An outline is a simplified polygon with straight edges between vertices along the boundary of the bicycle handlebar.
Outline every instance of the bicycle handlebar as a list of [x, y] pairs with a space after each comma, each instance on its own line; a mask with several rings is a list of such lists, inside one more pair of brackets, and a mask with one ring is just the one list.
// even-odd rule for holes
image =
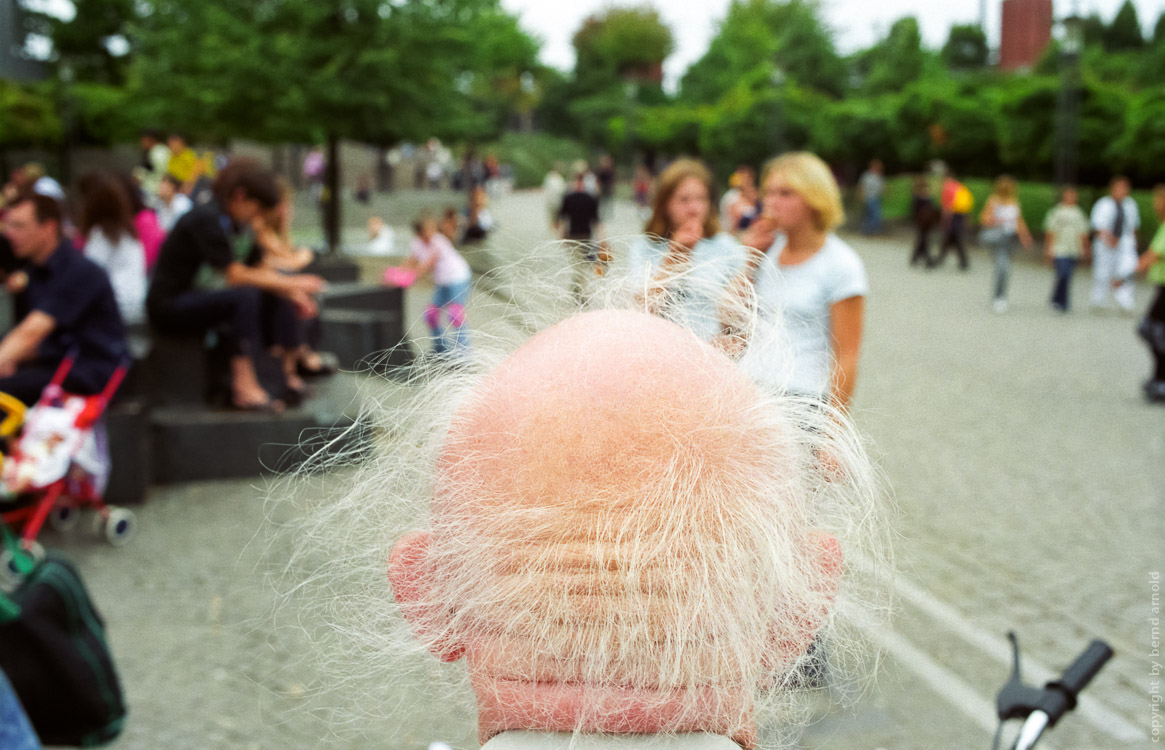
[[1011, 678], [997, 696], [999, 719], [1022, 718], [1026, 719], [1014, 746], [1015, 750], [1030, 750], [1036, 743], [1046, 728], [1054, 726], [1063, 715], [1076, 707], [1078, 695], [1091, 681], [1114, 654], [1110, 646], [1102, 641], [1094, 639], [1063, 673], [1058, 679], [1048, 682], [1042, 690], [1023, 685], [1020, 675], [1018, 639], [1011, 632], [1010, 636], [1014, 647], [1014, 666]]

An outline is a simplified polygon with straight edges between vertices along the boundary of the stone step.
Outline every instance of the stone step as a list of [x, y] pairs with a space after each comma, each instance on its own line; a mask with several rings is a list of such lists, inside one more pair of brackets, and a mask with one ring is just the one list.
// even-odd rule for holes
[[150, 436], [153, 448], [153, 480], [160, 484], [208, 479], [256, 476], [293, 470], [320, 451], [350, 451], [361, 438], [349, 429], [359, 415], [359, 375], [340, 373], [315, 383], [313, 396], [302, 407], [286, 410], [280, 414], [182, 406], [161, 407], [154, 410], [150, 420]]
[[399, 309], [376, 312], [356, 309], [326, 309], [321, 313], [322, 339], [327, 349], [336, 355], [341, 368], [351, 371], [369, 371], [384, 374], [396, 367], [406, 366], [412, 362], [412, 353], [405, 339], [401, 313]]
[[313, 262], [303, 271], [323, 277], [330, 284], [359, 282], [360, 278], [360, 268], [358, 264], [345, 258], [325, 255], [317, 255]]
[[403, 310], [404, 290], [400, 288], [360, 284], [337, 284], [329, 286], [322, 296], [322, 307], [326, 310], [344, 309], [349, 310], [362, 310], [376, 312]]

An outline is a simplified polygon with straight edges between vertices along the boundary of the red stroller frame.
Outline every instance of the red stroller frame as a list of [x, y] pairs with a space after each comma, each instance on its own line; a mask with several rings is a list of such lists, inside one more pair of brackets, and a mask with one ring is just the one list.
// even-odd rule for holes
[[[100, 394], [92, 396], [78, 396], [65, 393], [61, 386], [75, 359], [75, 354], [70, 353], [60, 364], [52, 379], [25, 417], [34, 420], [42, 417], [46, 409], [60, 409], [72, 399], [85, 399], [71, 426], [75, 428], [58, 441], [69, 453], [68, 463], [62, 475], [42, 485], [32, 484], [17, 490], [24, 492], [39, 493], [40, 497], [0, 514], [5, 524], [23, 523], [20, 539], [26, 549], [34, 550], [38, 545], [36, 539], [46, 520], [51, 520], [56, 528], [66, 530], [75, 524], [81, 508], [92, 507], [96, 512], [105, 536], [110, 543], [119, 546], [127, 542], [137, 527], [131, 511], [106, 505], [102, 496], [102, 488], [97, 487], [93, 477], [85, 475], [74, 463], [74, 458], [91, 434], [126, 374], [127, 366], [124, 362], [118, 366]], [[18, 466], [24, 457], [20, 438], [4, 463], [15, 462]], [[4, 477], [9, 477], [13, 468], [5, 465]]]

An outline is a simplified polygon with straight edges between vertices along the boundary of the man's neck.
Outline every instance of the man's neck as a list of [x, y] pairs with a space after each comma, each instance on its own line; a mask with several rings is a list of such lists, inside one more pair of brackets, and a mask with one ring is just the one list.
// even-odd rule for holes
[[29, 256], [29, 262], [34, 265], [39, 266], [44, 266], [59, 248], [61, 244], [61, 240], [59, 238], [53, 243], [37, 249], [34, 253]]
[[478, 675], [473, 678], [478, 706], [479, 741], [483, 743], [500, 732], [515, 730], [599, 732], [613, 734], [639, 734], [705, 732], [727, 736], [745, 748], [755, 747], [757, 738], [752, 706], [742, 693], [709, 689], [700, 693], [684, 690], [666, 692], [616, 687], [599, 690], [572, 683], [527, 682], [503, 679], [483, 679]]

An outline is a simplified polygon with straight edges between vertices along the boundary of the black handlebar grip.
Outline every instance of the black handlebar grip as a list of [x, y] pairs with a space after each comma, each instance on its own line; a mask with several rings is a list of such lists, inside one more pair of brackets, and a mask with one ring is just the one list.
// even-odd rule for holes
[[1066, 712], [1075, 709], [1077, 695], [1083, 690], [1114, 654], [1110, 646], [1102, 641], [1094, 640], [1089, 645], [1065, 671], [1058, 680], [1048, 683], [1046, 695], [1042, 708], [1049, 716], [1051, 726]]
[[1057, 682], [1074, 696], [1083, 690], [1114, 654], [1112, 648], [1105, 642], [1098, 640], [1093, 640], [1087, 648], [1068, 668]]

